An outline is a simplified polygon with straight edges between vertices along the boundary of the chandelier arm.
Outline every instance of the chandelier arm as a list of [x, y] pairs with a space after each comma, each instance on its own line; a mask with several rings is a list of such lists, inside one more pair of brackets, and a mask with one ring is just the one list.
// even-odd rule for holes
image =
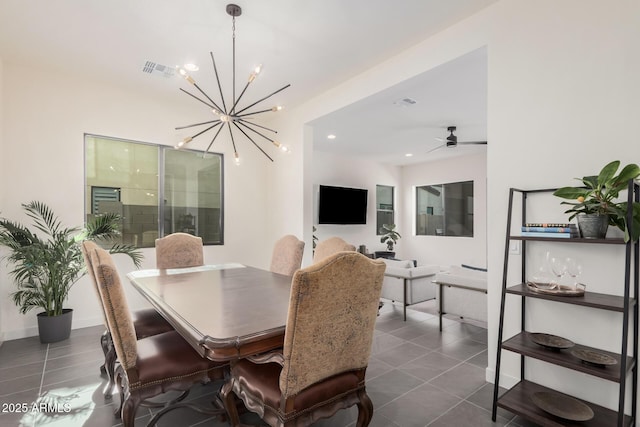
[[223, 122], [219, 122], [191, 136], [192, 140], [193, 139], [199, 136], [213, 128], [221, 124]]
[[241, 132], [258, 148], [267, 158], [273, 162], [274, 161], [258, 144], [245, 132], [234, 122], [233, 121], [234, 126]]
[[255, 115], [267, 112], [272, 112], [274, 111], [273, 108], [269, 108], [269, 109], [262, 110], [238, 115], [234, 115], [234, 117], [239, 118]]
[[241, 110], [236, 113], [239, 114], [243, 112], [261, 102], [282, 91], [290, 86], [290, 84], [287, 84], [287, 85], [279, 89], [267, 96], [257, 101]]
[[212, 61], [216, 78], [222, 102], [222, 104], [224, 108], [223, 112], [227, 113], [226, 106], [226, 105], [221, 85], [217, 68], [215, 60], [212, 52], [210, 52], [210, 54]]
[[256, 133], [268, 141], [272, 143], [275, 143], [275, 141], [264, 134], [256, 130], [251, 128], [245, 124], [241, 122], [236, 122], [233, 124], [238, 124], [245, 127], [245, 129], [249, 129], [251, 132]]
[[274, 130], [258, 124], [242, 119], [236, 121], [255, 132], [257, 132], [257, 131], [249, 126], [247, 125], [250, 125], [255, 126], [274, 133], [278, 132]]
[[194, 85], [198, 91], [204, 95], [215, 107], [218, 111], [222, 111], [222, 110], [203, 90], [195, 83], [193, 83], [193, 87]]
[[235, 154], [237, 155], [237, 151], [233, 134], [230, 123], [228, 122], [227, 121], [227, 126], [229, 130], [230, 136], [232, 143], [233, 149]]
[[185, 93], [204, 104], [208, 106], [209, 108], [214, 109], [218, 109], [214, 102], [214, 105], [212, 105], [200, 98], [186, 90], [182, 88], [179, 90]]
[[208, 121], [184, 126], [176, 127], [175, 126], [175, 130], [179, 130], [193, 127], [201, 125], [214, 123], [219, 122], [221, 121], [219, 120], [211, 120], [213, 121]]
[[238, 97], [235, 101], [231, 109], [229, 114], [232, 115], [234, 115], [234, 111], [238, 103], [246, 91], [251, 82], [249, 80]]
[[205, 155], [207, 153], [216, 139], [220, 133], [224, 126], [221, 126], [217, 131], [213, 138], [212, 139], [210, 143], [207, 147], [205, 151]]

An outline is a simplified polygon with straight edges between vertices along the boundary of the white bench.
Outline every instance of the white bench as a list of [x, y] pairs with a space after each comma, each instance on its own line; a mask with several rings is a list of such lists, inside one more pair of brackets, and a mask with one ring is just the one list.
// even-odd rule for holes
[[476, 268], [463, 266], [451, 266], [448, 272], [439, 272], [433, 281], [438, 286], [436, 296], [439, 304], [440, 330], [442, 330], [442, 314], [451, 313], [461, 317], [484, 322], [487, 322], [487, 272]]

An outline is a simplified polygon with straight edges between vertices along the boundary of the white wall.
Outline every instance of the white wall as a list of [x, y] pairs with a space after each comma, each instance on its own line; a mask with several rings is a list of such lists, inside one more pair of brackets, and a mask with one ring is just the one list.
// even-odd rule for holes
[[[606, 2], [595, 0], [542, 0], [534, 2], [523, 0], [504, 0], [309, 101], [301, 107], [289, 112], [280, 132], [283, 140], [304, 141], [304, 147], [296, 155], [300, 173], [287, 182], [287, 196], [281, 195], [273, 215], [283, 220], [299, 222], [302, 214], [305, 239], [309, 245], [313, 214], [313, 178], [306, 167], [313, 162], [312, 143], [306, 124], [319, 117], [482, 46], [488, 47], [488, 100], [487, 201], [487, 249], [489, 276], [489, 364], [486, 377], [492, 381], [497, 333], [508, 187], [534, 188], [559, 186], [571, 183], [573, 177], [597, 172], [603, 164], [614, 158], [640, 163], [640, 153], [634, 138], [639, 133], [640, 93], [637, 77], [640, 73], [640, 2], [629, 0]], [[553, 319], [547, 331], [605, 348], [612, 346], [616, 336], [606, 331], [619, 326], [610, 318], [603, 318], [592, 311], [568, 310], [564, 307], [547, 307], [537, 311], [529, 310], [530, 320]], [[556, 369], [549, 369], [539, 381], [605, 406], [614, 407], [617, 394], [615, 385]], [[504, 385], [520, 375], [516, 357], [504, 357]], [[600, 276], [593, 270], [583, 278], [597, 288]], [[611, 256], [601, 256], [600, 267], [617, 265]], [[517, 313], [509, 312], [509, 325], [519, 324]], [[514, 333], [513, 327], [509, 326], [507, 333]]]
[[[82, 225], [84, 221], [84, 169], [83, 136], [84, 132], [173, 146], [178, 139], [173, 127], [180, 124], [196, 122], [207, 112], [187, 101], [182, 106], [148, 95], [123, 91], [114, 85], [91, 81], [78, 76], [70, 76], [5, 62], [0, 84], [4, 89], [1, 99], [4, 125], [0, 134], [2, 166], [0, 172], [0, 212], [5, 217], [28, 223], [20, 208], [21, 203], [37, 200], [47, 203], [59, 216], [64, 225]], [[249, 143], [239, 140], [238, 145], [243, 164], [235, 167], [228, 142], [217, 146], [225, 152], [225, 245], [205, 247], [205, 261], [211, 263], [235, 261], [268, 268], [273, 242], [267, 239], [268, 184], [264, 177], [274, 165]], [[0, 324], [6, 340], [37, 334], [35, 311], [21, 316], [9, 297], [13, 287], [4, 262], [0, 268]], [[102, 323], [100, 308], [86, 276], [71, 291], [68, 306], [74, 308], [74, 328]], [[155, 267], [154, 249], [144, 249], [144, 268]], [[124, 259], [118, 261], [122, 274], [133, 269], [131, 263]], [[144, 301], [133, 292], [130, 297], [132, 308], [142, 305]], [[208, 139], [191, 142], [194, 148], [205, 149]]]
[[[4, 87], [3, 70], [4, 68], [2, 59], [0, 56], [0, 171], [5, 169], [6, 156], [4, 153], [4, 128], [3, 99]], [[2, 315], [3, 308], [0, 303], [0, 346], [4, 340], [3, 316]], [[2, 213], [1, 209], [5, 205], [4, 196], [3, 185], [0, 183], [0, 216]], [[0, 268], [0, 275], [2, 270]], [[0, 298], [2, 298], [1, 294]]]
[[[466, 264], [485, 268], [487, 264], [486, 255], [486, 186], [486, 154], [478, 154], [402, 167], [402, 196], [403, 204], [400, 212], [402, 216], [403, 232], [402, 246], [407, 258], [417, 259], [420, 265], [435, 264], [443, 266]], [[473, 237], [424, 236], [415, 236], [415, 187], [419, 186], [455, 182], [474, 181], [474, 230]]]
[[[314, 151], [313, 156], [312, 172], [313, 176], [314, 207], [313, 212], [314, 224], [317, 224], [317, 217], [318, 185], [326, 185], [367, 189], [368, 193], [367, 225], [316, 225], [316, 235], [320, 241], [333, 236], [338, 236], [357, 247], [364, 244], [371, 253], [377, 250], [386, 250], [386, 245], [380, 242], [380, 236], [376, 237], [376, 185], [388, 185], [396, 188], [396, 206], [399, 206], [398, 192], [401, 187], [400, 168], [360, 159], [349, 156], [341, 156], [324, 152]], [[396, 247], [397, 256], [401, 256], [402, 238]], [[397, 222], [398, 229], [402, 230], [402, 222]]]

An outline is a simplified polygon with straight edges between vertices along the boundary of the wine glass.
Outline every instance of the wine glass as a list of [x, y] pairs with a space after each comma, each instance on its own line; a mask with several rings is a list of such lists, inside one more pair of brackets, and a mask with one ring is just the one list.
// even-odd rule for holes
[[551, 269], [553, 273], [558, 279], [553, 281], [553, 284], [555, 284], [554, 288], [559, 289], [560, 285], [561, 285], [562, 277], [567, 274], [567, 264], [565, 259], [558, 257], [552, 257], [551, 260]]
[[579, 261], [574, 258], [568, 257], [565, 261], [567, 269], [566, 272], [569, 276], [573, 278], [573, 285], [575, 289], [578, 284], [577, 278], [582, 272], [582, 265]]

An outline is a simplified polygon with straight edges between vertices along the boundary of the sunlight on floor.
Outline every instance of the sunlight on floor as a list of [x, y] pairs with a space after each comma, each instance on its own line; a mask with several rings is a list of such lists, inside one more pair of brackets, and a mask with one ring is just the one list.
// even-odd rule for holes
[[43, 426], [52, 427], [56, 426], [65, 427], [71, 425], [83, 425], [88, 420], [96, 405], [93, 401], [93, 396], [98, 388], [102, 385], [99, 381], [95, 383], [73, 388], [65, 387], [48, 391], [41, 396], [28, 408], [28, 412], [24, 415], [20, 421], [20, 426], [28, 427]]

